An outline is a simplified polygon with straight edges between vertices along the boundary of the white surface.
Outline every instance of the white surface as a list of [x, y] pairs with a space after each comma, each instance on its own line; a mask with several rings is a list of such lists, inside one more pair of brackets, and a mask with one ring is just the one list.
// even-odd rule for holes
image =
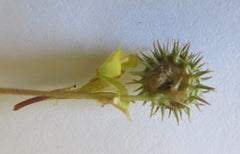
[[0, 95], [0, 154], [7, 154], [83, 154], [148, 154], [180, 154], [240, 154], [240, 135], [239, 131], [240, 125], [240, 75], [239, 70], [240, 60], [240, 0], [204, 0], [200, 1], [190, 0], [181, 1], [173, 0], [126, 0], [104, 1], [97, 0], [93, 1], [87, 0], [23, 0], [19, 1], [7, 0], [0, 0], [0, 87], [14, 87], [19, 88], [48, 90], [67, 86], [77, 83], [84, 83], [93, 75], [96, 67], [103, 62], [105, 57], [121, 44], [123, 50], [136, 52], [145, 48], [152, 48], [152, 41], [158, 39], [162, 42], [166, 42], [167, 38], [171, 40], [179, 38], [181, 43], [191, 42], [191, 52], [204, 51], [204, 61], [209, 62], [208, 67], [215, 71], [213, 78], [208, 84], [216, 88], [216, 92], [209, 93], [205, 98], [213, 105], [202, 107], [201, 113], [194, 109], [192, 111], [190, 124], [185, 116], [179, 127], [173, 117], [162, 122], [159, 115], [149, 119], [150, 108], [139, 103], [130, 105], [130, 113], [133, 121], [129, 122], [122, 113], [111, 106], [99, 107], [95, 101], [63, 100], [56, 105], [55, 101], [48, 101], [32, 105], [16, 112], [11, 111], [14, 104], [29, 97], [6, 95]]

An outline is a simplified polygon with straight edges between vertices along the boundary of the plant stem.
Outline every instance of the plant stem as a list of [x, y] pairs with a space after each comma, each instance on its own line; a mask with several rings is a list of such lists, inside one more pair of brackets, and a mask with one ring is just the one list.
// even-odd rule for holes
[[[75, 92], [69, 91], [70, 92], [48, 91], [30, 90], [18, 89], [4, 88], [0, 88], [0, 94], [11, 94], [20, 95], [39, 96], [44, 96], [57, 99], [98, 99], [96, 100], [112, 99], [118, 95], [115, 94], [110, 92], [92, 93], [79, 92]], [[128, 101], [151, 101], [151, 97], [132, 95], [121, 95], [121, 100]]]

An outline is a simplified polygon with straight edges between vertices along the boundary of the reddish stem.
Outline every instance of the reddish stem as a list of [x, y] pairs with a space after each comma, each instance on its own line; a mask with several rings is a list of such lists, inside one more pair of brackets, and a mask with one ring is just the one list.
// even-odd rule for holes
[[19, 109], [28, 105], [42, 101], [47, 99], [51, 97], [43, 96], [36, 96], [38, 97], [34, 97], [26, 100], [19, 103], [14, 106], [13, 111], [19, 110]]

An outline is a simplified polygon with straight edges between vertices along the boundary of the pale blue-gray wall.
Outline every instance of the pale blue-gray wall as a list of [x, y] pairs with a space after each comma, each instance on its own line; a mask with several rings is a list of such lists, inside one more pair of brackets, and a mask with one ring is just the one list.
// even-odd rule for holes
[[149, 118], [150, 109], [147, 105], [143, 107], [140, 102], [130, 105], [130, 111], [132, 122], [128, 121], [122, 113], [111, 106], [99, 107], [95, 101], [67, 100], [58, 101], [57, 106], [55, 101], [48, 101], [32, 105], [15, 112], [11, 111], [14, 104], [29, 97], [22, 96], [0, 95], [0, 154], [7, 154], [98, 154], [215, 154], [240, 154], [240, 148], [240, 72], [240, 0], [114, 0], [23, 0], [19, 1], [9, 0], [0, 0], [0, 87], [12, 87], [30, 89], [49, 90], [68, 86], [77, 83], [83, 84], [93, 75], [95, 70], [114, 49], [121, 45], [124, 51], [136, 53], [140, 50], [152, 48], [152, 41], [158, 39], [163, 43], [168, 40], [172, 41], [179, 38], [181, 43], [191, 42], [190, 51], [194, 52], [203, 51], [204, 61], [209, 63], [205, 66], [216, 72], [212, 73], [213, 79], [206, 83], [216, 88], [215, 92], [208, 93], [205, 98], [213, 105], [202, 107], [202, 113], [193, 107], [190, 124], [185, 116], [178, 127], [174, 117], [166, 118], [161, 122], [160, 114]]

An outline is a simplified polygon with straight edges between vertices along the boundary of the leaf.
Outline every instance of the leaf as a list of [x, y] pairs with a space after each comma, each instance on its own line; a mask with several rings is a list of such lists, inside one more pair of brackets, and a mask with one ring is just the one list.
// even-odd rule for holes
[[99, 76], [95, 75], [94, 75], [92, 79], [87, 83], [81, 87], [73, 91], [78, 92], [89, 92], [91, 93], [101, 91], [107, 87], [108, 86], [107, 83], [104, 82]]
[[97, 70], [100, 74], [107, 77], [114, 78], [120, 76], [121, 76], [122, 72], [122, 67], [136, 67], [137, 65], [137, 56], [135, 55], [129, 55], [127, 58], [125, 55], [120, 49], [120, 47], [118, 47], [104, 63], [104, 64], [100, 66]]
[[119, 82], [116, 78], [110, 78], [102, 76], [100, 76], [101, 80], [103, 81], [116, 92], [123, 95], [127, 95], [128, 94], [127, 91], [126, 87]]
[[115, 92], [116, 96], [111, 100], [107, 99], [101, 100], [97, 100], [103, 105], [107, 104], [111, 104], [113, 105], [123, 112], [127, 117], [130, 121], [129, 111], [128, 110], [129, 106], [129, 102], [127, 101], [123, 101], [120, 99], [122, 94], [123, 95], [128, 95], [128, 93], [126, 87], [118, 81], [118, 78], [122, 76], [124, 71], [123, 72], [123, 68], [134, 67], [136, 67], [138, 63], [136, 54], [131, 54], [127, 57], [122, 51], [121, 52], [120, 47], [115, 50], [105, 62], [97, 69], [96, 73], [90, 81], [86, 84], [79, 88], [73, 91], [78, 92], [88, 92], [86, 93], [102, 92], [106, 91], [107, 88], [111, 88], [111, 90]]
[[123, 68], [136, 67], [138, 63], [138, 59], [136, 54], [131, 54], [127, 57], [126, 57], [124, 61], [122, 61], [122, 66]]
[[[121, 101], [120, 98], [121, 95], [128, 95], [126, 87], [120, 83], [117, 79], [104, 77], [105, 76], [101, 76], [102, 79], [119, 95], [119, 97], [115, 97], [112, 102], [114, 106], [121, 110], [127, 117], [130, 121], [131, 120], [129, 114], [128, 107], [129, 109], [129, 102], [127, 101]], [[117, 98], [119, 99], [116, 99]]]

